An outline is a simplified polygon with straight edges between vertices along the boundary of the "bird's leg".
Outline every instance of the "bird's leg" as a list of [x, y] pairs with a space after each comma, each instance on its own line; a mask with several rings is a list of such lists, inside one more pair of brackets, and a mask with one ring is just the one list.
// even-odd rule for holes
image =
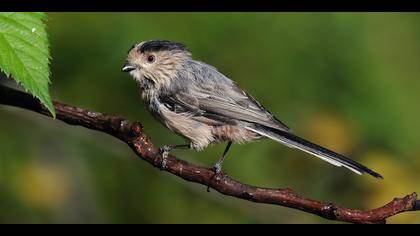
[[[222, 157], [220, 157], [218, 161], [216, 163], [213, 168], [214, 174], [211, 178], [211, 179], [213, 178], [221, 172], [222, 166], [225, 158], [232, 144], [232, 142], [229, 142], [226, 147], [223, 153]], [[207, 192], [210, 192], [210, 187], [208, 184], [207, 188]]]
[[232, 144], [232, 142], [229, 142], [226, 147], [223, 153], [222, 157], [220, 157], [220, 158], [216, 163], [213, 168], [213, 172], [214, 171], [216, 175], [220, 173], [221, 171], [224, 160]]
[[179, 145], [164, 145], [160, 147], [160, 152], [162, 156], [161, 167], [161, 169], [165, 169], [166, 167], [166, 161], [169, 154], [172, 150], [177, 149], [185, 149], [190, 148], [190, 144], [183, 144]]

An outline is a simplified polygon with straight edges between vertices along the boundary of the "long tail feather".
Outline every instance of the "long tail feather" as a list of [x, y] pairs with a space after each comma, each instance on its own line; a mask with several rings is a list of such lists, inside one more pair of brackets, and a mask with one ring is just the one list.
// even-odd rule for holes
[[286, 131], [278, 130], [262, 126], [256, 126], [254, 127], [248, 127], [246, 128], [261, 135], [269, 138], [279, 142], [289, 147], [296, 148], [313, 155], [333, 165], [341, 167], [342, 166], [349, 169], [354, 172], [360, 175], [364, 173], [367, 173], [379, 179], [384, 179], [381, 175], [362, 165], [340, 154], [339, 154], [303, 139]]

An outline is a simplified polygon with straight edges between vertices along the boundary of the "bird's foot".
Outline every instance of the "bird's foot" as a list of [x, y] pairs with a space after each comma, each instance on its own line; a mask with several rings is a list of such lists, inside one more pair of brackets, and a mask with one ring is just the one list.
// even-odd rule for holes
[[162, 145], [164, 146], [160, 147], [160, 151], [162, 158], [161, 162], [160, 167], [161, 170], [165, 170], [167, 166], [167, 158], [169, 154], [172, 149], [172, 146], [168, 145]]
[[[222, 163], [219, 162], [215, 164], [212, 169], [213, 170], [213, 174], [210, 179], [212, 179], [219, 175], [220, 174], [221, 174], [222, 167]], [[207, 192], [210, 192], [210, 186], [207, 186]]]
[[213, 177], [221, 173], [222, 166], [221, 163], [216, 163], [214, 167], [212, 168], [214, 173], [214, 176]]

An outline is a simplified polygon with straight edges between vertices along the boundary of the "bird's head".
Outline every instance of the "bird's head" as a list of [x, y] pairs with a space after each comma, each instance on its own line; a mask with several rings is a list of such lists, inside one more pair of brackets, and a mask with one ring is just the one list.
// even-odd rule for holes
[[189, 50], [182, 44], [166, 40], [150, 40], [148, 41], [144, 41], [134, 45], [129, 49], [126, 62], [122, 68], [122, 72], [128, 72], [142, 85], [148, 85], [142, 87], [148, 87], [153, 86], [155, 89], [166, 85], [171, 82], [172, 79], [176, 77], [185, 64], [191, 57]]

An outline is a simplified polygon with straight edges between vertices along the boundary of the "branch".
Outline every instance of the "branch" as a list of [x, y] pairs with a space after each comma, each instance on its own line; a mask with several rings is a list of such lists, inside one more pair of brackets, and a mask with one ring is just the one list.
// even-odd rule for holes
[[[213, 172], [210, 168], [200, 167], [179, 159], [172, 155], [169, 155], [165, 171], [169, 172], [186, 180], [204, 185], [214, 189], [222, 194], [254, 202], [278, 205], [298, 209], [305, 212], [312, 213], [327, 219], [345, 222], [358, 223], [386, 223], [387, 218], [403, 212], [420, 210], [420, 202], [417, 198], [417, 194], [413, 193], [402, 198], [395, 198], [389, 203], [381, 207], [371, 210], [362, 210], [340, 207], [334, 204], [322, 202], [305, 198], [298, 195], [291, 189], [275, 189], [256, 187], [244, 184], [234, 180], [222, 173], [214, 177]], [[58, 102], [54, 102], [57, 115], [57, 119], [72, 125], [77, 125], [108, 134], [124, 142], [136, 153], [138, 157], [146, 161], [155, 167], [160, 168], [160, 164], [162, 159], [159, 150], [143, 132], [143, 126], [138, 122], [132, 123], [122, 117], [107, 115], [71, 106]], [[51, 116], [47, 110], [35, 99], [29, 94], [9, 88], [0, 86], [0, 104], [23, 108], [48, 116]]]

